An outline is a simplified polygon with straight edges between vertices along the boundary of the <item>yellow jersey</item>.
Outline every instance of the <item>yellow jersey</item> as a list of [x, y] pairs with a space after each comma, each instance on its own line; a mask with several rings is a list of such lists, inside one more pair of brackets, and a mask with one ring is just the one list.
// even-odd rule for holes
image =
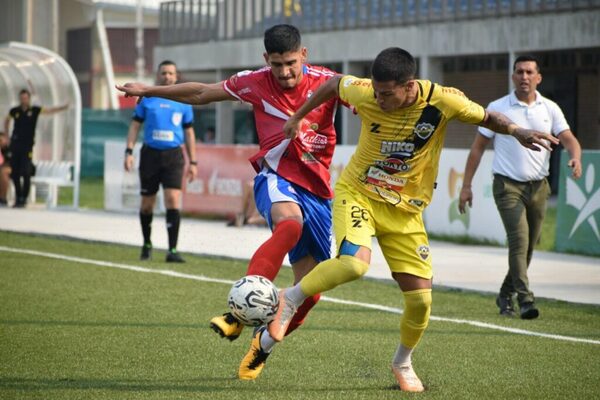
[[339, 84], [339, 97], [353, 107], [361, 119], [361, 132], [356, 150], [340, 179], [349, 184], [360, 192], [372, 199], [386, 202], [410, 212], [420, 212], [430, 203], [437, 175], [440, 155], [442, 149], [448, 121], [455, 119], [468, 123], [477, 124], [484, 120], [485, 114], [483, 107], [471, 101], [459, 90], [438, 85], [426, 80], [415, 80], [418, 87], [418, 98], [412, 106], [385, 113], [377, 104], [370, 79], [363, 79], [347, 75], [342, 77]]

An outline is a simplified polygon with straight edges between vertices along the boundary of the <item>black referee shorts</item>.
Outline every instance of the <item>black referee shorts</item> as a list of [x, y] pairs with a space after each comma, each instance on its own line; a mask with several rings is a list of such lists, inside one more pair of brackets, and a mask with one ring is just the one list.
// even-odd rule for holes
[[151, 196], [157, 193], [161, 183], [164, 189], [180, 189], [181, 191], [184, 165], [184, 161], [183, 152], [181, 147], [165, 150], [157, 150], [145, 145], [141, 148], [139, 171], [141, 186], [141, 196]]
[[26, 151], [22, 152], [13, 150], [10, 157], [11, 175], [15, 179], [23, 176], [28, 177], [32, 175], [32, 166], [31, 151]]

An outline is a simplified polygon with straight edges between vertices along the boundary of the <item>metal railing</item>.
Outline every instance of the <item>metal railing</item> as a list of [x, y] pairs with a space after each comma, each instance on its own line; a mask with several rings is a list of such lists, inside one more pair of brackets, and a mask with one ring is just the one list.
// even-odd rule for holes
[[161, 3], [160, 10], [160, 43], [163, 45], [261, 37], [264, 31], [270, 26], [281, 23], [289, 23], [298, 27], [303, 33], [413, 25], [425, 23], [503, 17], [530, 14], [551, 13], [600, 8], [600, 0], [180, 0]]

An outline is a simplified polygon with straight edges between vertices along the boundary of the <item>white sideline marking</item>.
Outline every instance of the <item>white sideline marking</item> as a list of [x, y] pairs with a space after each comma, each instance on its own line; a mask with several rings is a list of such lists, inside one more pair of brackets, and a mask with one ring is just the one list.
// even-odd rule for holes
[[[542, 333], [515, 328], [506, 327], [502, 326], [478, 321], [432, 316], [430, 316], [430, 320], [435, 321], [448, 322], [469, 325], [489, 329], [502, 331], [512, 333], [540, 337], [557, 340], [596, 344], [600, 344], [600, 340], [586, 339], [552, 334]], [[360, 306], [361, 307], [398, 314], [402, 314], [402, 309], [375, 304], [358, 302], [345, 300], [322, 296], [321, 300], [327, 301], [340, 304]]]
[[152, 269], [130, 265], [76, 257], [53, 253], [42, 252], [33, 250], [14, 248], [0, 246], [0, 251], [33, 255], [37, 256], [89, 264], [106, 267], [128, 270], [138, 272], [151, 273], [200, 281], [217, 283], [232, 284], [236, 281], [212, 278], [199, 275], [186, 274], [171, 270], [166, 270]]
[[[211, 278], [206, 276], [181, 273], [173, 270], [153, 269], [130, 265], [63, 255], [59, 254], [23, 249], [0, 246], [0, 251], [24, 254], [76, 262], [80, 263], [139, 272], [150, 273], [174, 277], [214, 283], [233, 284], [233, 280]], [[556, 340], [594, 344], [600, 344], [600, 340], [580, 338], [552, 334], [542, 333], [515, 328], [511, 328], [483, 322], [469, 320], [430, 316], [430, 320], [435, 321], [448, 322], [469, 325], [482, 328], [495, 330], [518, 334], [541, 337]], [[402, 309], [376, 304], [359, 302], [334, 298], [322, 295], [321, 300], [338, 304], [351, 305], [371, 309], [398, 314], [402, 314]]]

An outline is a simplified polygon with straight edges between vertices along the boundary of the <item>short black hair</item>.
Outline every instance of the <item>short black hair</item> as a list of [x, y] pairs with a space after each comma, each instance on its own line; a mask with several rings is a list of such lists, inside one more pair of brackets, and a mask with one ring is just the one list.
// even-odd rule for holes
[[300, 50], [301, 44], [301, 36], [299, 30], [294, 26], [286, 24], [279, 24], [281, 25], [276, 25], [266, 30], [264, 34], [264, 44], [267, 54], [277, 53], [282, 54], [287, 52]]
[[177, 70], [177, 67], [176, 63], [170, 60], [164, 60], [158, 65], [158, 69], [159, 71], [162, 66], [171, 65], [173, 65]]
[[516, 64], [522, 62], [535, 62], [536, 66], [537, 72], [541, 72], [540, 71], [539, 63], [536, 57], [532, 55], [521, 55], [516, 58], [513, 64], [513, 73], [516, 69]]
[[372, 63], [371, 70], [372, 77], [375, 81], [380, 82], [394, 81], [400, 84], [415, 78], [416, 70], [416, 64], [412, 55], [407, 51], [397, 47], [390, 47], [380, 52]]
[[31, 96], [31, 94], [29, 90], [27, 89], [21, 89], [19, 93], [19, 96], [23, 94], [27, 94], [30, 98]]

